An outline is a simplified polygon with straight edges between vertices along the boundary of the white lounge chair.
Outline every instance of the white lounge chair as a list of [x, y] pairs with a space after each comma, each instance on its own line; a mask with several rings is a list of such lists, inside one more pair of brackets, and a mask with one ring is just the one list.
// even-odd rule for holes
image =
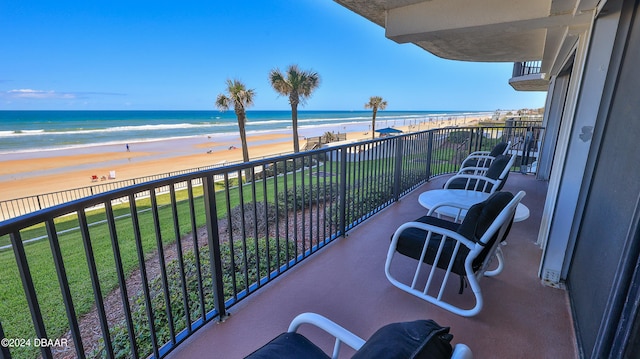
[[493, 147], [491, 151], [477, 151], [473, 152], [466, 157], [462, 162], [459, 172], [468, 167], [475, 167], [488, 168], [496, 157], [500, 155], [506, 155], [511, 145], [511, 141], [506, 142], [501, 142], [497, 144]]
[[459, 173], [448, 179], [444, 186], [445, 189], [453, 189], [470, 190], [491, 193], [501, 190], [507, 179], [509, 172], [515, 161], [515, 156], [503, 155], [498, 155], [492, 162], [488, 168], [480, 167], [465, 167], [466, 173]]
[[[321, 359], [338, 358], [343, 343], [357, 351], [351, 359], [378, 358], [421, 358], [426, 357], [434, 359], [446, 358], [463, 359], [472, 359], [472, 353], [468, 346], [461, 344], [456, 344], [453, 351], [449, 342], [452, 337], [448, 328], [440, 326], [432, 320], [418, 320], [411, 322], [394, 323], [386, 325], [377, 331], [366, 341], [325, 317], [314, 313], [302, 313], [293, 319], [287, 332], [281, 334], [245, 358], [246, 359], [284, 359], [288, 358]], [[331, 357], [305, 337], [296, 331], [304, 324], [311, 324], [325, 331], [336, 339]]]
[[[509, 192], [496, 192], [485, 201], [471, 206], [461, 224], [428, 215], [402, 225], [395, 231], [389, 248], [385, 265], [385, 271], [387, 278], [393, 285], [406, 292], [456, 314], [463, 316], [473, 316], [479, 313], [483, 306], [483, 299], [479, 281], [483, 276], [496, 276], [504, 269], [504, 261], [499, 246], [508, 234], [518, 203], [526, 194], [521, 190], [514, 196]], [[462, 292], [465, 277], [475, 297], [475, 305], [466, 308], [449, 303], [445, 297], [445, 288], [452, 273], [460, 276], [460, 292]], [[392, 269], [394, 258], [399, 254], [416, 259], [415, 272], [410, 276]], [[498, 256], [498, 267], [489, 271], [490, 263]]]

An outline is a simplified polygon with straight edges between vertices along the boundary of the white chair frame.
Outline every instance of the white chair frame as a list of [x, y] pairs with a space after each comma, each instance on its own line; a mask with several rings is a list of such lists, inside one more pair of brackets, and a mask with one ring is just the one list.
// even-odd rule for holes
[[[487, 186], [493, 185], [488, 193], [494, 193], [502, 182], [504, 181], [515, 161], [516, 156], [511, 155], [507, 164], [497, 179], [493, 179], [485, 176], [486, 172], [489, 168], [479, 167], [469, 167], [462, 169], [455, 175], [449, 178], [443, 188], [448, 189], [451, 183], [457, 179], [465, 179], [465, 188], [460, 190], [469, 190], [486, 192]], [[470, 185], [474, 179], [475, 181], [473, 186]]]
[[[342, 342], [357, 351], [366, 343], [366, 341], [329, 319], [321, 315], [314, 313], [302, 313], [295, 317], [289, 325], [288, 332], [296, 332], [302, 324], [311, 324], [323, 330], [335, 338], [334, 349], [332, 355], [332, 359], [337, 359], [339, 355]], [[455, 345], [451, 359], [472, 359], [473, 357], [470, 349], [466, 344], [459, 343]]]
[[[479, 281], [483, 276], [494, 276], [502, 272], [504, 265], [503, 252], [499, 249], [500, 243], [513, 219], [518, 204], [525, 195], [525, 191], [519, 191], [499, 214], [478, 242], [487, 243], [498, 232], [497, 240], [493, 244], [480, 268], [474, 272], [472, 266], [474, 260], [485, 247], [481, 244], [472, 242], [459, 233], [429, 224], [418, 222], [409, 222], [402, 225], [395, 231], [388, 251], [385, 266], [385, 273], [388, 280], [396, 287], [406, 292], [458, 315], [469, 317], [477, 315], [481, 310], [484, 304]], [[394, 276], [391, 272], [392, 263], [397, 250], [398, 241], [401, 233], [408, 228], [417, 228], [426, 232], [425, 240], [420, 258], [417, 262], [415, 271], [411, 283], [405, 283]], [[444, 291], [452, 270], [456, 256], [461, 246], [465, 246], [470, 250], [464, 262], [465, 274], [475, 298], [475, 305], [471, 308], [462, 308], [446, 302], [443, 298]], [[443, 270], [434, 265], [430, 265], [423, 262], [427, 251], [429, 241], [438, 239], [433, 238], [433, 234], [440, 234], [442, 237], [433, 263], [439, 263], [446, 239], [452, 239], [456, 241], [452, 255], [438, 289], [435, 277], [436, 270]], [[498, 269], [488, 270], [490, 264], [496, 256], [498, 260]], [[422, 274], [426, 274], [427, 278], [425, 284], [419, 283]], [[437, 295], [429, 294], [432, 288], [437, 291]]]
[[[472, 160], [476, 160], [476, 166], [470, 166], [467, 168], [473, 167], [486, 168], [490, 166], [492, 162], [496, 157], [489, 155], [491, 151], [474, 151], [467, 156], [462, 162], [460, 168], [459, 173], [464, 173], [465, 167], [465, 162]], [[511, 147], [511, 141], [508, 141], [504, 151], [503, 151], [502, 155], [506, 155]]]

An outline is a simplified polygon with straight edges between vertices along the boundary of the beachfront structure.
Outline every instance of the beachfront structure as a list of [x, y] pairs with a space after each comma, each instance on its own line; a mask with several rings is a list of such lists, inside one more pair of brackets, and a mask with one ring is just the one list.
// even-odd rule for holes
[[567, 286], [578, 345], [582, 356], [590, 358], [616, 357], [640, 351], [638, 309], [640, 225], [640, 183], [635, 176], [640, 166], [640, 153], [637, 141], [640, 135], [640, 102], [637, 97], [640, 90], [640, 21], [639, 2], [635, 0], [562, 0], [528, 1], [499, 0], [483, 1], [446, 0], [378, 0], [374, 1], [336, 0], [340, 4], [384, 28], [386, 37], [399, 43], [412, 43], [440, 57], [454, 60], [492, 62], [514, 62], [514, 71], [509, 83], [517, 90], [548, 91], [544, 117], [546, 132], [537, 178], [550, 182], [537, 241], [544, 250], [538, 275], [550, 285]]
[[[116, 346], [144, 347], [156, 357], [242, 357], [285, 330], [291, 319], [301, 312], [317, 311], [365, 338], [385, 323], [426, 317], [450, 327], [455, 341], [468, 344], [477, 357], [517, 358], [638, 357], [638, 254], [640, 246], [638, 199], [640, 182], [632, 177], [640, 162], [636, 140], [640, 133], [637, 103], [640, 23], [637, 0], [599, 1], [483, 1], [344, 1], [340, 3], [386, 28], [387, 36], [398, 42], [412, 42], [442, 57], [462, 60], [516, 62], [510, 83], [518, 89], [548, 89], [537, 177], [511, 174], [505, 190], [528, 192], [523, 201], [531, 211], [531, 218], [514, 225], [505, 252], [507, 267], [500, 276], [483, 280], [484, 310], [473, 319], [458, 317], [395, 289], [384, 279], [383, 266], [391, 232], [399, 225], [423, 215], [416, 198], [420, 192], [443, 185], [438, 175], [456, 170], [433, 155], [445, 130], [427, 131], [182, 175], [141, 184], [94, 196], [0, 223], [0, 234], [11, 233], [19, 284], [16, 291], [24, 291], [27, 303], [10, 313], [0, 313], [0, 337], [16, 334], [15, 323], [33, 323], [29, 333], [44, 338], [53, 328], [51, 314], [64, 318], [74, 342], [86, 343], [85, 327], [108, 344], [101, 353], [108, 357]], [[211, 260], [206, 264], [196, 264], [198, 280], [184, 288], [183, 262], [177, 260], [166, 273], [164, 261], [155, 259], [152, 283], [155, 293], [174, 304], [165, 311], [156, 307], [149, 290], [138, 291], [130, 309], [126, 292], [104, 304], [100, 290], [120, 285], [126, 280], [119, 258], [145, 263], [145, 254], [175, 248], [174, 258], [182, 258], [180, 241], [173, 242], [187, 225], [212, 249], [190, 261]], [[273, 197], [265, 187], [287, 194], [293, 206], [281, 210], [293, 212], [279, 229], [296, 242], [275, 243], [277, 256], [266, 255], [266, 261], [256, 261], [243, 251], [266, 246], [258, 237], [258, 228], [240, 226], [236, 249], [222, 248], [220, 236], [226, 233], [215, 212], [228, 212], [234, 199], [250, 205], [244, 212], [260, 214], [257, 203]], [[266, 181], [254, 181], [246, 187], [233, 186], [228, 175], [259, 166], [269, 170], [289, 161], [310, 164], [322, 153], [325, 161], [320, 171], [292, 167]], [[38, 244], [22, 247], [20, 233], [37, 223], [45, 223], [45, 252], [54, 258], [32, 265]], [[355, 149], [370, 151], [376, 143], [388, 143], [394, 156], [379, 155], [372, 158], [390, 160], [352, 163], [342, 159]], [[96, 302], [95, 322], [78, 324], [74, 316], [80, 287]], [[77, 213], [81, 238], [57, 240], [70, 234], [55, 231], [68, 213]], [[94, 263], [93, 257], [105, 240], [113, 243], [109, 262]], [[230, 267], [242, 268], [237, 278], [222, 265], [221, 257], [230, 251], [240, 256]], [[85, 209], [105, 205], [98, 227], [89, 226]], [[125, 323], [116, 331], [108, 319], [116, 307], [124, 310]], [[467, 152], [477, 149], [477, 140], [492, 138], [467, 129]], [[157, 326], [132, 322], [132, 308], [141, 318], [161, 318]], [[60, 296], [51, 313], [39, 310], [55, 292]], [[72, 263], [90, 273], [67, 281]], [[215, 176], [224, 176], [225, 192], [212, 191]], [[104, 285], [100, 267], [112, 269], [111, 285]], [[176, 199], [178, 183], [189, 187], [187, 199]], [[295, 193], [294, 187], [312, 183], [319, 190]], [[504, 140], [515, 140], [523, 134], [524, 128], [507, 129], [513, 136]], [[1, 356], [22, 352], [17, 348], [0, 347]], [[156, 198], [156, 190], [169, 186], [171, 195]], [[234, 285], [225, 288], [222, 277], [234, 277]], [[136, 202], [138, 193], [146, 193], [149, 201]], [[53, 357], [47, 348], [38, 348], [44, 357]], [[282, 237], [267, 235], [266, 245]], [[44, 284], [54, 285], [48, 294], [43, 291]], [[461, 149], [451, 141], [447, 151]], [[115, 207], [120, 199], [129, 207]], [[50, 274], [49, 284], [40, 279]], [[76, 263], [79, 256], [88, 263]], [[195, 303], [185, 301], [193, 295]]]

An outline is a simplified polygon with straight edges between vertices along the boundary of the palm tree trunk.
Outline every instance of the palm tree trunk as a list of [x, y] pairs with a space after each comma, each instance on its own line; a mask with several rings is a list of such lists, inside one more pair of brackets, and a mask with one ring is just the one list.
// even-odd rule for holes
[[[238, 120], [239, 126], [239, 130], [241, 141], [243, 158], [243, 162], [249, 162], [248, 144], [247, 142], [245, 125], [246, 121], [246, 116], [243, 112], [243, 114], [239, 115]], [[252, 182], [253, 180], [253, 176], [250, 168], [245, 170], [245, 178], [247, 183]], [[242, 178], [240, 178], [240, 186], [242, 183]]]
[[377, 111], [377, 109], [375, 106], [373, 109], [372, 127], [372, 139], [375, 139], [375, 123]]
[[297, 153], [300, 151], [299, 146], [298, 132], [297, 115], [297, 104], [291, 104], [292, 110], [292, 120], [293, 138], [294, 152]]
[[243, 160], [245, 162], [249, 162], [248, 144], [247, 143], [245, 124], [245, 117], [244, 115], [240, 116], [239, 114], [238, 120], [240, 137], [241, 141], [242, 148]]

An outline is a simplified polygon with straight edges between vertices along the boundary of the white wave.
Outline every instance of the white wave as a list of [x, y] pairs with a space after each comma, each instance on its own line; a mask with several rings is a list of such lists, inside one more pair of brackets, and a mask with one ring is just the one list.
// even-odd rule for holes
[[129, 126], [125, 126], [113, 127], [104, 129], [96, 130], [85, 130], [88, 131], [101, 131], [108, 132], [131, 131], [139, 131], [162, 130], [180, 129], [193, 128], [202, 128], [211, 127], [211, 124], [198, 124], [182, 123], [177, 124], [148, 125]]
[[124, 141], [120, 140], [116, 141], [111, 141], [90, 143], [84, 144], [64, 145], [47, 147], [29, 148], [16, 150], [0, 151], [0, 154], [17, 154], [26, 153], [47, 152], [64, 150], [79, 149], [110, 146], [122, 146], [127, 143], [131, 144], [146, 143], [185, 139], [202, 137], [202, 134], [197, 136], [177, 136], [148, 139], [150, 138], [131, 139]]
[[42, 129], [38, 129], [36, 130], [20, 130], [0, 131], [0, 137], [11, 137], [29, 135], [37, 135], [41, 134], [45, 132], [46, 131]]
[[214, 127], [219, 124], [200, 124], [180, 123], [178, 124], [144, 125], [134, 126], [121, 126], [96, 129], [83, 129], [59, 131], [31, 130], [5, 131], [0, 131], [0, 137], [47, 135], [69, 135], [99, 133], [121, 132], [132, 131], [151, 131], [174, 130], [194, 128], [209, 128]]
[[256, 121], [252, 121], [249, 117], [246, 124], [248, 126], [260, 126], [268, 124], [291, 123], [291, 119], [280, 120], [276, 120]]

